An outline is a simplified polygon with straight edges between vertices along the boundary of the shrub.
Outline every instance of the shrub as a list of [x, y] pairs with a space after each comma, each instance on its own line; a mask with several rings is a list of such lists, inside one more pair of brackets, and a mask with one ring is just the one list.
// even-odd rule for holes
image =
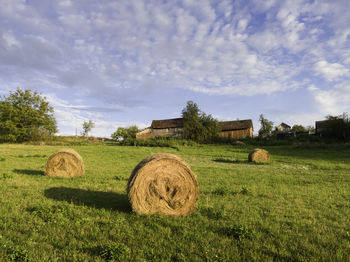
[[232, 237], [238, 240], [248, 239], [252, 239], [254, 235], [254, 231], [250, 228], [244, 225], [233, 225], [233, 226], [225, 228], [223, 230], [228, 237]]
[[131, 253], [129, 248], [123, 244], [121, 243], [118, 243], [114, 244], [109, 244], [102, 249], [100, 253], [100, 256], [107, 261], [115, 260], [119, 261], [123, 261], [127, 259]]
[[25, 262], [30, 260], [29, 259], [28, 251], [25, 249], [17, 247], [13, 248], [11, 248], [9, 254], [8, 253], [8, 258], [12, 261], [21, 261]]

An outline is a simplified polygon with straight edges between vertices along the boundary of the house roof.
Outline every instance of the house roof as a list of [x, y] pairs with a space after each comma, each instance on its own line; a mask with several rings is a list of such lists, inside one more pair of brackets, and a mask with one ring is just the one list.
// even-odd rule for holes
[[284, 128], [290, 128], [292, 127], [282, 122], [279, 126], [283, 127]]
[[184, 124], [184, 122], [183, 118], [176, 118], [174, 119], [157, 120], [153, 120], [151, 126], [151, 128], [156, 129], [175, 128], [183, 128]]
[[221, 131], [225, 131], [236, 130], [246, 129], [253, 128], [253, 124], [251, 119], [246, 120], [228, 121], [219, 122], [219, 123], [221, 127]]

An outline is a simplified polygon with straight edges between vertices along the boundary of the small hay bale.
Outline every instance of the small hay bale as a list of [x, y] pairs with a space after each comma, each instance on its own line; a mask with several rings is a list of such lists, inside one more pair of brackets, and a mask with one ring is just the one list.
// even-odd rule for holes
[[199, 189], [196, 176], [184, 160], [174, 154], [158, 153], [150, 156], [142, 160], [134, 169], [129, 179], [127, 189], [129, 200], [133, 211], [138, 214], [160, 214], [177, 216], [182, 215], [187, 215], [191, 213], [196, 209], [196, 205], [199, 195]]
[[270, 157], [268, 151], [262, 149], [257, 148], [253, 150], [249, 153], [248, 160], [250, 162], [254, 162], [261, 163], [268, 162]]
[[84, 175], [84, 165], [82, 157], [73, 149], [61, 149], [49, 157], [49, 158], [46, 164], [46, 175], [52, 177], [63, 177], [65, 178], [80, 177]]
[[244, 146], [246, 144], [244, 142], [240, 141], [237, 140], [237, 141], [232, 142], [232, 145], [240, 146]]

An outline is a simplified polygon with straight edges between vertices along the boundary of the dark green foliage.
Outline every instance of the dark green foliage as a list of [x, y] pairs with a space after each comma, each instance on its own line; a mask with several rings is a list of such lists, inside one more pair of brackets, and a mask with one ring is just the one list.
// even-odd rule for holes
[[306, 132], [307, 130], [304, 126], [300, 125], [293, 125], [292, 130], [292, 131], [297, 132]]
[[264, 118], [263, 114], [261, 114], [259, 119], [261, 127], [260, 126], [259, 133], [259, 137], [264, 138], [271, 136], [271, 134], [273, 127], [273, 122], [268, 120], [269, 119]]
[[230, 227], [228, 227], [223, 229], [223, 231], [228, 237], [232, 237], [238, 240], [248, 239], [252, 239], [254, 235], [254, 233], [252, 229], [244, 225], [234, 225]]
[[210, 115], [207, 115], [199, 109], [198, 105], [192, 101], [188, 101], [186, 106], [182, 112], [182, 117], [184, 118], [184, 122], [183, 137], [186, 139], [192, 140], [198, 142], [202, 142], [211, 141], [218, 136], [218, 134], [220, 131], [220, 126], [218, 121]]
[[48, 139], [53, 134], [57, 132], [56, 120], [53, 115], [54, 110], [47, 101], [45, 97], [41, 97], [36, 91], [18, 89], [14, 92], [10, 92], [9, 97], [3, 97], [0, 101], [0, 141], [5, 142], [14, 142], [35, 141]]
[[117, 141], [120, 140], [134, 139], [136, 138], [136, 134], [140, 131], [136, 125], [126, 128], [120, 127], [111, 135], [111, 137], [112, 139]]
[[130, 255], [130, 250], [128, 247], [121, 243], [115, 243], [117, 244], [112, 243], [114, 244], [109, 244], [102, 249], [100, 253], [100, 256], [107, 261], [112, 261], [110, 260], [117, 261], [125, 261]]
[[29, 257], [28, 252], [27, 250], [19, 247], [13, 247], [15, 248], [11, 248], [8, 255], [8, 258], [11, 262], [12, 261], [24, 262], [29, 261]]

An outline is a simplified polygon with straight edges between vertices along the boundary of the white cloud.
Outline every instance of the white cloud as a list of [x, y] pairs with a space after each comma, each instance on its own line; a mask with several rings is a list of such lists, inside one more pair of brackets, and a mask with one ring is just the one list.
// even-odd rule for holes
[[337, 63], [328, 63], [327, 61], [323, 60], [314, 64], [313, 69], [314, 70], [316, 75], [320, 75], [322, 76], [329, 81], [333, 81], [345, 76], [349, 76], [350, 71], [341, 64]]
[[350, 81], [345, 81], [345, 82], [334, 86], [332, 89], [324, 90], [314, 87], [310, 90], [314, 97], [317, 106], [319, 111], [326, 115], [330, 114], [333, 115], [339, 115], [345, 112], [350, 112], [350, 103], [349, 105], [350, 97]]
[[[291, 0], [285, 1], [200, 1], [111, 1], [102, 3], [96, 0], [47, 2], [38, 5], [34, 2], [3, 0], [0, 16], [0, 79], [9, 86], [36, 88], [45, 93], [56, 93], [56, 98], [52, 100], [61, 112], [61, 119], [72, 117], [66, 109], [76, 110], [81, 117], [88, 117], [87, 112], [108, 112], [129, 111], [141, 105], [145, 108], [154, 101], [162, 101], [162, 106], [167, 107], [168, 93], [185, 92], [215, 96], [252, 96], [277, 93], [296, 88], [307, 88], [314, 79], [343, 82], [349, 79], [350, 19], [347, 14], [350, 1], [341, 0], [328, 2], [324, 1]], [[326, 86], [324, 90], [320, 89], [317, 98], [321, 103], [329, 93], [330, 87]], [[332, 108], [336, 102], [329, 102], [328, 108]], [[71, 101], [83, 101], [76, 105]]]

